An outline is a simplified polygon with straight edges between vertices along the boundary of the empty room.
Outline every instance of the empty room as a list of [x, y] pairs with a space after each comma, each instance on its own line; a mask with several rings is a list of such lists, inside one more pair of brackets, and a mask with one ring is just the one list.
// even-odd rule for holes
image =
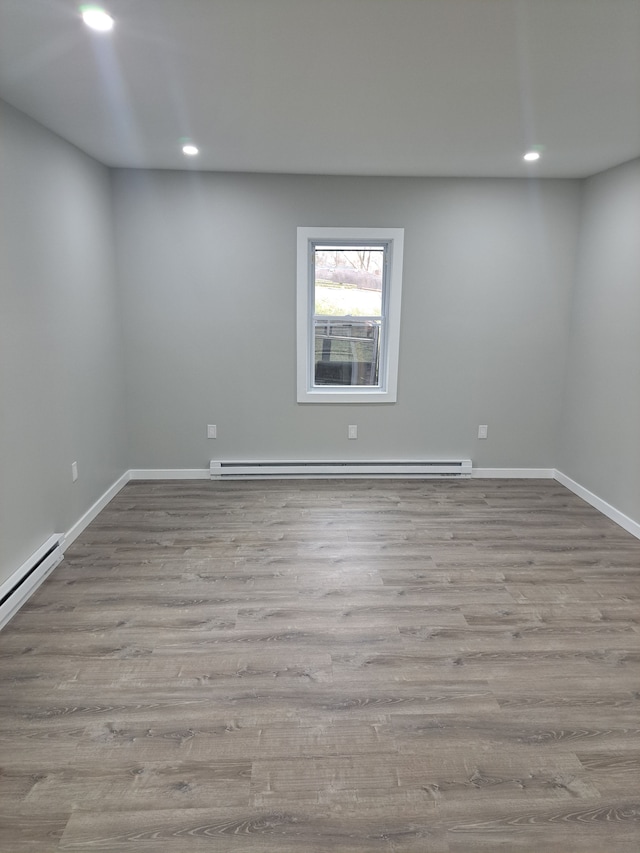
[[73, 0], [0, 0], [0, 853], [637, 853], [640, 849], [640, 0], [114, 0], [84, 5]]

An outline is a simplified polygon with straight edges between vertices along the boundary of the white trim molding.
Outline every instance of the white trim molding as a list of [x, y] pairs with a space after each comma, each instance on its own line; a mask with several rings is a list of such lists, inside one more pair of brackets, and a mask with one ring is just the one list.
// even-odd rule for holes
[[[395, 403], [397, 399], [397, 382], [400, 335], [401, 298], [403, 266], [404, 228], [305, 227], [297, 227], [297, 294], [296, 307], [297, 329], [297, 403]], [[377, 386], [351, 385], [315, 385], [314, 344], [314, 287], [313, 262], [315, 244], [340, 245], [347, 249], [352, 246], [369, 244], [384, 247], [387, 254], [382, 290], [383, 305], [380, 319], [382, 326], [382, 341], [379, 366], [381, 383]]]
[[132, 469], [128, 472], [130, 480], [181, 480], [210, 479], [210, 473], [209, 468], [196, 469]]
[[554, 471], [554, 479], [574, 493], [635, 537], [640, 539], [640, 524], [575, 481], [560, 471], [556, 469]]
[[553, 479], [554, 475], [554, 469], [544, 468], [473, 468], [472, 473], [472, 478], [499, 478], [510, 479], [514, 478], [523, 479]]
[[73, 542], [129, 481], [131, 472], [127, 471], [116, 481], [105, 492], [81, 517], [66, 533], [61, 547], [64, 552]]

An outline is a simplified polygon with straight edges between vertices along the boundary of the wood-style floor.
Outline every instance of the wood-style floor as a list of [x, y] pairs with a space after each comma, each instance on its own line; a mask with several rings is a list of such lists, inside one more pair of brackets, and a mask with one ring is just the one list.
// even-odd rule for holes
[[0, 635], [0, 853], [79, 851], [138, 853], [634, 853], [640, 852], [640, 543], [554, 481], [357, 481], [143, 482], [129, 484], [66, 553], [64, 561]]

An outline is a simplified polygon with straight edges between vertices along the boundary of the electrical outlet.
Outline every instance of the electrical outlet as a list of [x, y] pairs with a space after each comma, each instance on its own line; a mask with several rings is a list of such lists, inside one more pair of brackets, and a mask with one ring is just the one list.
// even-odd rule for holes
[[207, 438], [210, 439], [216, 439], [217, 437], [217, 426], [214, 424], [209, 424], [207, 427]]
[[78, 477], [78, 465], [77, 461], [73, 461], [71, 466], [72, 480], [73, 482], [77, 481]]
[[358, 435], [358, 429], [357, 425], [349, 425], [348, 428], [348, 439], [357, 439]]
[[478, 439], [487, 439], [488, 437], [488, 425], [479, 425], [478, 428]]

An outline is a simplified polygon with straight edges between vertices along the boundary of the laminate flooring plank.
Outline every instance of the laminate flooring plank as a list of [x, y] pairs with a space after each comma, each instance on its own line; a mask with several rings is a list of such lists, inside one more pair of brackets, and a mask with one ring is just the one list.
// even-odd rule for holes
[[0, 853], [87, 851], [166, 853], [378, 853], [639, 853], [640, 840], [640, 542], [554, 481], [414, 480], [130, 482], [66, 552], [64, 561], [0, 633]]
[[126, 812], [119, 815], [99, 813], [73, 813], [58, 850], [63, 851], [102, 851], [134, 853], [172, 853], [210, 851], [221, 853], [293, 853], [303, 850], [312, 853], [441, 853], [449, 853], [447, 837], [442, 829], [432, 827], [416, 806], [408, 816], [380, 817], [378, 804], [371, 809], [356, 802], [356, 812], [371, 812], [362, 819], [321, 806], [315, 809], [293, 808], [283, 811], [253, 808], [239, 809], [177, 809], [173, 810]]
[[264, 607], [253, 609], [242, 609], [238, 611], [237, 624], [238, 630], [247, 630], [260, 625], [275, 631], [288, 630], [300, 630], [326, 627], [338, 631], [345, 627], [371, 627], [395, 629], [402, 625], [412, 625], [422, 622], [438, 625], [464, 625], [464, 618], [454, 604], [436, 604], [431, 596], [424, 605], [414, 604], [409, 597], [401, 603], [391, 601], [386, 605], [354, 605], [342, 608], [340, 607], [300, 606], [296, 608], [274, 608]]
[[88, 634], [101, 635], [107, 632], [118, 633], [121, 628], [152, 627], [161, 633], [164, 626], [179, 629], [192, 627], [198, 630], [205, 628], [234, 628], [237, 616], [237, 607], [197, 604], [171, 608], [170, 615], [167, 608], [149, 605], [136, 608], [127, 608], [122, 598], [113, 604], [99, 607], [84, 603], [82, 607], [72, 613], [68, 611], [46, 612], [45, 618], [37, 600], [17, 615], [26, 632], [38, 632], [44, 634], [62, 634], [71, 639], [75, 636], [80, 645]]
[[458, 821], [447, 821], [447, 838], [450, 853], [552, 853], [636, 853], [638, 846], [638, 802], [625, 800], [619, 801], [598, 800], [589, 804], [583, 802], [553, 807], [546, 805], [525, 810], [505, 807], [493, 817], [464, 816]]
[[92, 763], [76, 763], [71, 767], [54, 767], [43, 773], [24, 799], [24, 806], [41, 815], [64, 806], [71, 812], [83, 811], [126, 812], [134, 802], [138, 809], [206, 808], [213, 802], [218, 807], [245, 807], [250, 795], [251, 763], [225, 760], [207, 761], [199, 760], [175, 762], [170, 764], [147, 762], [119, 763], [113, 767], [105, 766], [99, 774]]
[[602, 796], [610, 800], [624, 800], [629, 797], [630, 793], [640, 791], [640, 750], [621, 750], [621, 751], [584, 753], [579, 751], [577, 756], [586, 771], [586, 777], [600, 792]]
[[449, 742], [469, 748], [479, 745], [488, 750], [511, 750], [516, 754], [524, 747], [538, 746], [540, 751], [551, 754], [614, 750], [637, 751], [640, 747], [640, 725], [635, 721], [611, 725], [601, 719], [586, 720], [578, 718], [568, 723], [558, 722], [554, 719], [529, 719], [473, 715], [469, 717], [462, 715], [420, 715], [392, 716], [389, 733], [394, 736], [400, 753], [426, 756], [439, 744]]
[[446, 807], [465, 809], [478, 802], [486, 802], [487, 809], [491, 810], [497, 802], [525, 803], [598, 798], [600, 794], [594, 780], [572, 753], [559, 753], [551, 759], [534, 747], [524, 748], [510, 753], [486, 751], [480, 745], [469, 747], [453, 743], [445, 748], [437, 746], [424, 757], [405, 758], [398, 765], [399, 781], [402, 786], [415, 788], [427, 792], [441, 811]]
[[[338, 765], [344, 756], [371, 756], [378, 758], [383, 755], [382, 764], [397, 754], [397, 748], [392, 736], [380, 732], [380, 727], [374, 722], [331, 719], [314, 725], [304, 725], [294, 726], [286, 722], [265, 726], [260, 736], [260, 752], [276, 759], [297, 759], [326, 758], [337, 759]], [[272, 761], [262, 762], [272, 769]], [[307, 764], [303, 759], [299, 766]]]
[[638, 633], [632, 624], [620, 624], [602, 623], [587, 625], [580, 621], [560, 625], [532, 624], [525, 623], [515, 627], [495, 624], [453, 627], [422, 626], [418, 627], [399, 627], [400, 640], [410, 648], [414, 645], [430, 648], [444, 647], [495, 649], [545, 650], [562, 648], [587, 650], [591, 647], [614, 647], [618, 643], [623, 650], [635, 646], [640, 648]]
[[0, 805], [0, 850], [12, 853], [19, 851], [26, 853], [57, 853], [60, 849], [60, 843], [70, 817], [70, 812], [62, 812], [58, 814], [34, 814], [30, 807], [24, 805], [14, 806], [10, 803]]

